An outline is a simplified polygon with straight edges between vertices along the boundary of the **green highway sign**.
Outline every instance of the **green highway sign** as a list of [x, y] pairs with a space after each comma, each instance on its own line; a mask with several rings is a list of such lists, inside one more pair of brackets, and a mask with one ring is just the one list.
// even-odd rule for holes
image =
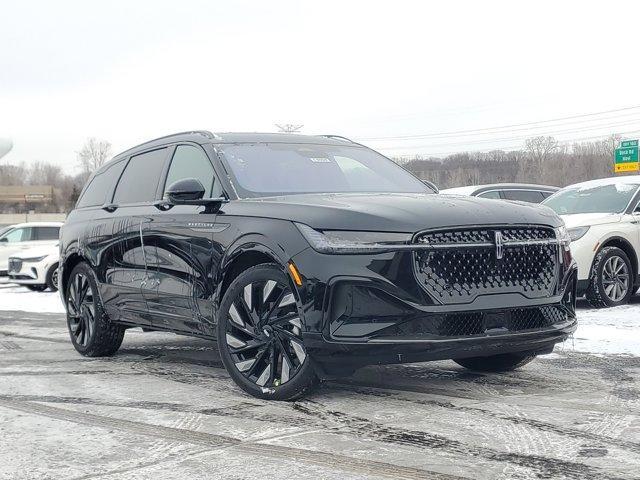
[[626, 141], [622, 141], [619, 148], [615, 149], [614, 159], [615, 167], [615, 172], [627, 172], [640, 170], [639, 151], [638, 140], [628, 140]]

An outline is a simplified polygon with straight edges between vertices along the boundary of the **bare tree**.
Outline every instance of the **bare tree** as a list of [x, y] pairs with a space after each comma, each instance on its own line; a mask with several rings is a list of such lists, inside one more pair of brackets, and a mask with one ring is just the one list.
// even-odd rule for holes
[[97, 139], [93, 137], [87, 140], [81, 149], [77, 154], [78, 161], [84, 173], [87, 177], [94, 171], [104, 164], [111, 154], [111, 144], [107, 141]]

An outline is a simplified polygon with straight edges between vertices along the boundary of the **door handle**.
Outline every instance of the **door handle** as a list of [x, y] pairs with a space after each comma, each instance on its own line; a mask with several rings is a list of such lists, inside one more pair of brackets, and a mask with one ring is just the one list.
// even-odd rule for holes
[[118, 207], [118, 205], [112, 204], [107, 204], [102, 207], [102, 209], [110, 213], [113, 213]]
[[167, 211], [171, 209], [174, 205], [165, 200], [159, 200], [153, 204], [158, 210], [163, 211]]

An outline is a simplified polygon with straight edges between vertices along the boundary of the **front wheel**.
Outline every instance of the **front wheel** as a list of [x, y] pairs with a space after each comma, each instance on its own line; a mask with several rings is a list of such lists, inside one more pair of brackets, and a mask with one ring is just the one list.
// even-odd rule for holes
[[86, 263], [80, 263], [71, 271], [65, 294], [67, 313], [67, 323], [72, 343], [76, 350], [84, 356], [91, 357], [109, 356], [114, 354], [119, 348], [123, 340], [125, 328], [111, 322], [102, 307], [97, 291], [97, 285], [91, 268]]
[[624, 251], [616, 247], [605, 247], [598, 252], [594, 261], [591, 271], [590, 281], [585, 296], [590, 305], [596, 308], [602, 308], [618, 306], [628, 303], [630, 298], [633, 293], [633, 271], [630, 260]]
[[221, 358], [230, 376], [244, 391], [258, 398], [280, 400], [292, 400], [302, 397], [319, 382], [306, 351], [301, 334], [304, 324], [287, 276], [276, 264], [264, 264], [250, 268], [238, 276], [231, 284], [225, 294], [219, 310], [217, 337]]
[[58, 268], [58, 264], [55, 264], [48, 269], [46, 276], [46, 284], [49, 289], [54, 292], [58, 290], [58, 278], [59, 278], [58, 274], [59, 270]]
[[510, 353], [508, 354], [501, 354], [484, 357], [475, 357], [453, 360], [458, 364], [468, 369], [481, 372], [505, 372], [514, 370], [527, 364], [533, 360], [536, 356], [531, 354], [523, 353]]

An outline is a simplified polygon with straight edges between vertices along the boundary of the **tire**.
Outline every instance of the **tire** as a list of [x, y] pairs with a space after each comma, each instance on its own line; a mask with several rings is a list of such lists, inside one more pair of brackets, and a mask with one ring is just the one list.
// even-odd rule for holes
[[492, 372], [494, 373], [511, 371], [521, 367], [531, 362], [537, 356], [526, 353], [509, 353], [483, 357], [476, 357], [453, 360], [458, 364], [468, 369], [481, 372]]
[[633, 271], [630, 260], [624, 251], [616, 247], [604, 247], [596, 254], [590, 274], [589, 285], [585, 293], [585, 297], [590, 305], [596, 308], [607, 308], [627, 304], [633, 293]]
[[249, 268], [233, 280], [226, 292], [220, 306], [217, 325], [218, 348], [226, 370], [237, 385], [251, 395], [261, 399], [284, 400], [294, 400], [308, 394], [319, 382], [310, 357], [306, 352], [301, 335], [304, 322], [296, 304], [290, 280], [280, 267], [274, 264], [262, 264]]
[[71, 272], [65, 293], [67, 312], [67, 323], [70, 336], [74, 348], [83, 356], [92, 357], [111, 356], [118, 350], [123, 340], [125, 328], [110, 321], [103, 309], [99, 298], [96, 281], [92, 269], [85, 263], [80, 263]]
[[42, 292], [42, 291], [46, 290], [47, 286], [48, 285], [34, 284], [30, 284], [26, 285], [23, 285], [27, 288], [32, 291]]
[[50, 290], [54, 292], [58, 290], [58, 264], [54, 264], [48, 269], [46, 276], [46, 285]]

